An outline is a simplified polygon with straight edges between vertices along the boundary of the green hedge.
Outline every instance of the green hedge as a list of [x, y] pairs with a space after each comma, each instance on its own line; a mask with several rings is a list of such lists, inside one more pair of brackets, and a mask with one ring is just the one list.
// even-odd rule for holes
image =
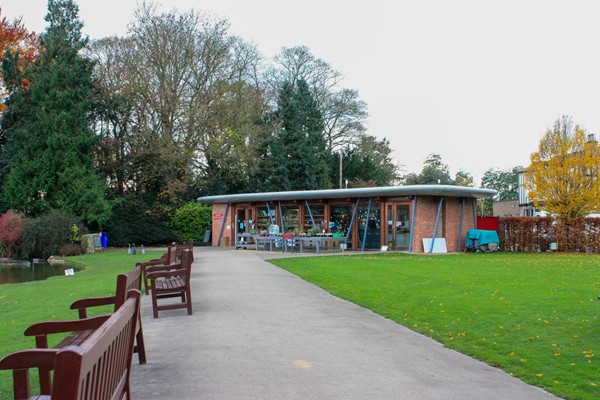
[[208, 205], [196, 202], [190, 202], [176, 210], [175, 214], [170, 225], [174, 232], [183, 240], [194, 240], [194, 242], [203, 242], [206, 230], [210, 230], [212, 225], [212, 207]]

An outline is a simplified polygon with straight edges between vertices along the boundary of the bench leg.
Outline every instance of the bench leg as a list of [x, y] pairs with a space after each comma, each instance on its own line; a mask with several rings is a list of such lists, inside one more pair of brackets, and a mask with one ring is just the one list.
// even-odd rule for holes
[[151, 290], [152, 294], [152, 300], [153, 312], [153, 316], [156, 320], [158, 317], [158, 306], [157, 297], [155, 293], [155, 289]]
[[[13, 379], [14, 399], [29, 399], [31, 395], [30, 388], [29, 371], [26, 369], [19, 370], [13, 370]], [[52, 393], [46, 393], [49, 395]]]
[[189, 286], [188, 286], [186, 290], [187, 304], [187, 309], [188, 315], [192, 315], [192, 305], [191, 290]]
[[146, 356], [144, 340], [142, 327], [141, 324], [141, 314], [138, 321], [139, 327], [139, 329], [137, 334], [136, 335], [136, 344], [133, 352], [137, 352], [138, 356], [138, 360], [139, 364], [146, 364], [147, 360], [146, 361]]
[[39, 368], [38, 369], [39, 375], [40, 393], [43, 395], [51, 395], [51, 386], [52, 388], [51, 379], [51, 369], [48, 367], [41, 367]]

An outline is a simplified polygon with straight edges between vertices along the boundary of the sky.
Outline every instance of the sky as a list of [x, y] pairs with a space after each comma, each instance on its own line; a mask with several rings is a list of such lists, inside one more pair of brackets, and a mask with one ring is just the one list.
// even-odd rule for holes
[[[563, 114], [569, 115], [589, 133], [600, 133], [600, 0], [409, 0], [305, 0], [298, 2], [275, 0], [155, 0], [163, 11], [176, 9], [182, 12], [193, 9], [229, 20], [231, 32], [254, 44], [266, 58], [274, 57], [284, 47], [307, 46], [315, 57], [321, 58], [343, 74], [342, 87], [357, 90], [361, 99], [369, 105], [368, 134], [390, 140], [395, 161], [403, 166], [403, 172], [420, 172], [425, 158], [432, 153], [440, 154], [453, 175], [460, 170], [472, 173], [477, 185], [485, 171], [491, 168], [506, 170], [518, 165], [528, 166], [530, 154], [536, 150], [543, 134]], [[85, 33], [92, 39], [114, 35], [125, 36], [138, 4], [135, 0], [77, 0]], [[0, 0], [1, 15], [10, 18], [21, 17], [27, 29], [40, 32], [46, 28], [47, 0]]]

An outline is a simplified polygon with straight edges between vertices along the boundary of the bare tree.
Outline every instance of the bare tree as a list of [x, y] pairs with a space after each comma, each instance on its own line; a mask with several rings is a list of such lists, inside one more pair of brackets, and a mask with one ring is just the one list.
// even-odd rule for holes
[[359, 99], [358, 91], [341, 88], [342, 74], [338, 71], [334, 70], [327, 62], [314, 56], [306, 46], [284, 48], [280, 54], [274, 57], [273, 61], [274, 65], [267, 69], [264, 76], [269, 96], [276, 96], [285, 81], [294, 85], [300, 78], [307, 82], [323, 116], [325, 128], [323, 132], [330, 152], [343, 148], [356, 145], [359, 137], [366, 132], [365, 123], [368, 116], [366, 103]]
[[[229, 21], [214, 18], [192, 11], [181, 13], [175, 11], [159, 12], [156, 6], [144, 4], [137, 10], [127, 38], [98, 41], [95, 45], [94, 54], [98, 62], [97, 67], [98, 86], [106, 97], [121, 95], [128, 108], [126, 114], [119, 120], [120, 128], [127, 131], [128, 150], [131, 157], [129, 180], [135, 182], [135, 188], [155, 191], [159, 197], [176, 199], [176, 194], [188, 189], [196, 176], [205, 177], [216, 170], [229, 167], [224, 161], [247, 165], [253, 157], [247, 146], [255, 141], [247, 139], [257, 131], [256, 123], [265, 109], [258, 83], [258, 68], [261, 59], [256, 48], [229, 33]], [[99, 130], [110, 124], [116, 130], [116, 122], [104, 115], [98, 123]], [[233, 140], [231, 135], [237, 136], [240, 140]]]

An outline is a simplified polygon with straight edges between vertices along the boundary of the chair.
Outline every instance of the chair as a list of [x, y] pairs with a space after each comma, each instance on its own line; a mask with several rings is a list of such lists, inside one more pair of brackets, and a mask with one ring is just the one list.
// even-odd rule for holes
[[[146, 276], [150, 284], [150, 290], [152, 298], [153, 314], [154, 318], [158, 318], [158, 311], [182, 308], [186, 308], [188, 315], [192, 315], [192, 306], [190, 282], [191, 268], [193, 257], [193, 252], [189, 249], [184, 249], [182, 253], [181, 259], [179, 263], [163, 266], [156, 266], [148, 267]], [[158, 305], [160, 299], [180, 297], [181, 303], [171, 303]]]

